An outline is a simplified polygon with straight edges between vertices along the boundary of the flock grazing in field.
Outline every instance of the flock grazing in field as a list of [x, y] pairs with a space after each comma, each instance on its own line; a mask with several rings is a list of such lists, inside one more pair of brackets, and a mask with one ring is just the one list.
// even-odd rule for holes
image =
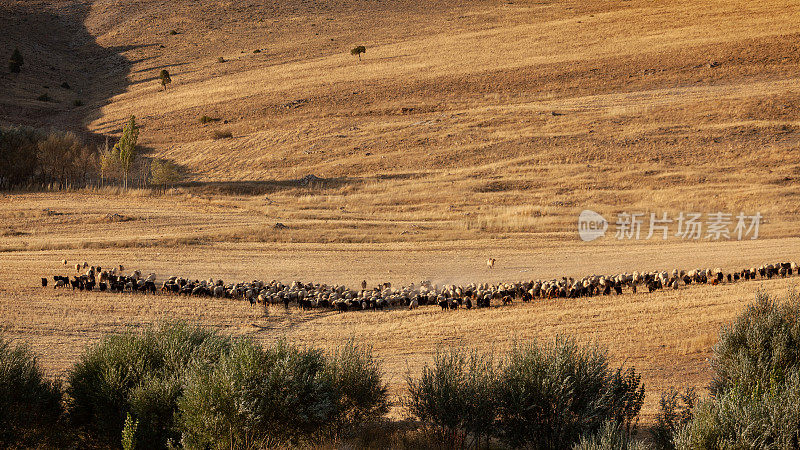
[[[395, 288], [388, 282], [369, 288], [365, 279], [358, 290], [343, 286], [294, 281], [288, 285], [276, 280], [227, 283], [220, 279], [202, 280], [171, 276], [157, 286], [156, 273], [144, 274], [136, 269], [126, 274], [123, 265], [107, 268], [84, 264], [75, 264], [75, 274], [68, 276], [53, 276], [54, 287], [107, 292], [177, 295], [222, 298], [247, 301], [252, 305], [282, 305], [287, 308], [293, 304], [304, 310], [326, 308], [341, 311], [405, 308], [413, 309], [426, 305], [438, 305], [442, 310], [483, 308], [542, 299], [573, 298], [614, 295], [643, 290], [650, 292], [695, 284], [717, 285], [745, 280], [766, 279], [791, 276], [800, 273], [795, 262], [778, 262], [726, 273], [719, 269], [703, 269], [624, 273], [612, 275], [592, 275], [581, 278], [563, 277], [557, 279], [495, 284], [438, 285], [428, 281]], [[48, 278], [41, 278], [42, 287], [48, 287]]]

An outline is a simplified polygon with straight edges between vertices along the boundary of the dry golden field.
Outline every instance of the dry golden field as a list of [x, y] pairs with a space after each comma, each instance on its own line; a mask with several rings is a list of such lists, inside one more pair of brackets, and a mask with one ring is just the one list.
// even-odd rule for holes
[[[789, 1], [705, 0], [686, 2], [548, 0], [386, 1], [214, 1], [8, 0], [0, 8], [0, 122], [75, 130], [90, 140], [116, 139], [131, 113], [141, 122], [140, 148], [147, 157], [169, 158], [188, 170], [187, 182], [165, 193], [109, 188], [49, 193], [0, 192], [0, 325], [9, 336], [31, 343], [50, 375], [63, 375], [84, 348], [104, 334], [176, 316], [265, 341], [285, 337], [294, 342], [331, 348], [349, 337], [372, 345], [383, 361], [395, 397], [402, 393], [405, 371], [417, 371], [438, 348], [453, 345], [501, 350], [514, 340], [568, 333], [609, 346], [613, 359], [643, 371], [648, 392], [644, 418], [654, 416], [659, 390], [686, 385], [704, 386], [710, 380], [708, 358], [720, 326], [734, 317], [760, 288], [777, 294], [793, 288], [798, 278], [575, 301], [557, 300], [477, 311], [405, 311], [344, 313], [252, 308], [244, 303], [174, 297], [77, 293], [38, 288], [39, 278], [68, 272], [60, 260], [137, 268], [165, 276], [220, 277], [227, 280], [276, 279], [355, 284], [363, 279], [376, 283], [507, 281], [625, 271], [709, 267], [731, 270], [800, 257], [800, 5]], [[579, 241], [575, 221], [585, 207], [609, 216], [621, 211], [762, 212], [761, 240], [739, 242]], [[18, 46], [27, 60], [20, 75], [5, 73], [7, 54]], [[156, 79], [162, 67], [171, 72], [173, 83], [164, 92]], [[361, 61], [348, 52], [356, 44], [368, 48]], [[305, 186], [296, 181], [311, 173], [322, 180]], [[231, 131], [232, 139], [213, 139], [216, 131]], [[486, 257], [498, 259], [494, 270], [486, 269]], [[201, 125], [202, 114], [221, 120]], [[36, 101], [46, 91], [55, 102]]]
[[[384, 366], [395, 399], [404, 392], [404, 375], [410, 371], [415, 374], [437, 349], [455, 346], [503, 351], [516, 339], [551, 339], [558, 334], [573, 334], [586, 343], [593, 341], [609, 347], [614, 363], [631, 365], [642, 371], [649, 394], [643, 414], [646, 422], [655, 414], [659, 392], [672, 387], [707, 385], [710, 379], [709, 355], [721, 325], [733, 319], [760, 289], [780, 296], [797, 287], [800, 278], [746, 282], [717, 286], [691, 286], [672, 291], [577, 300], [552, 300], [482, 310], [441, 312], [438, 307], [380, 312], [302, 312], [294, 307], [251, 307], [247, 302], [179, 297], [77, 292], [39, 287], [39, 277], [73, 273], [74, 269], [62, 265], [62, 259], [106, 266], [120, 264], [158, 274], [160, 279], [173, 275], [240, 281], [280, 279], [356, 285], [364, 278], [371, 284], [387, 281], [402, 285], [429, 279], [441, 284], [478, 281], [511, 281], [625, 271], [718, 266], [727, 271], [794, 257], [800, 253], [799, 238], [779, 238], [737, 242], [621, 242], [608, 238], [590, 243], [530, 234], [501, 237], [479, 235], [473, 239], [388, 242], [319, 242], [309, 238], [315, 229], [324, 234], [325, 228], [273, 231], [270, 217], [254, 216], [247, 206], [255, 200], [216, 196], [212, 200], [178, 194], [149, 197], [144, 192], [121, 196], [93, 193], [8, 194], [2, 198], [0, 213], [4, 224], [14, 224], [2, 239], [10, 244], [1, 255], [3, 274], [0, 284], [0, 315], [6, 335], [32, 344], [50, 375], [63, 375], [87, 345], [97, 341], [103, 334], [177, 317], [266, 342], [283, 337], [300, 344], [332, 348], [351, 338], [374, 347]], [[109, 222], [106, 211], [122, 211], [129, 220]], [[486, 254], [498, 259], [494, 270], [485, 268]], [[302, 242], [288, 242], [294, 234]], [[364, 232], [360, 224], [353, 232]]]

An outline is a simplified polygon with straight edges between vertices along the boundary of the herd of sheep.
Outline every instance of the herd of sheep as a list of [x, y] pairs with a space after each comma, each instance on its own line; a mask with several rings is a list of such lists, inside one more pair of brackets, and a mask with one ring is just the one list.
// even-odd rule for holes
[[[224, 298], [249, 301], [251, 305], [296, 305], [302, 309], [327, 308], [343, 311], [394, 308], [400, 307], [413, 309], [425, 305], [439, 305], [443, 310], [462, 308], [485, 308], [494, 305], [506, 305], [518, 300], [525, 302], [542, 299], [591, 297], [601, 295], [620, 295], [627, 291], [635, 293], [641, 288], [651, 292], [661, 289], [674, 289], [693, 284], [711, 284], [732, 283], [742, 280], [766, 279], [800, 274], [795, 262], [779, 262], [726, 273], [719, 269], [674, 270], [670, 272], [637, 272], [612, 275], [593, 275], [581, 278], [563, 277], [558, 279], [496, 284], [438, 285], [427, 281], [397, 288], [386, 282], [368, 289], [366, 280], [361, 283], [361, 289], [353, 289], [340, 285], [294, 282], [286, 284], [274, 280], [269, 282], [257, 281], [234, 283], [226, 283], [221, 280], [196, 280], [174, 276], [156, 286], [156, 274], [152, 273], [144, 276], [137, 269], [126, 275], [123, 265], [105, 269], [85, 263], [75, 265], [76, 274], [71, 276], [53, 276], [54, 287], [113, 292], [117, 293], [130, 292]], [[42, 277], [42, 286], [47, 287], [48, 279]]]
[[[269, 282], [257, 281], [233, 283], [225, 283], [221, 280], [198, 280], [172, 276], [157, 286], [154, 272], [144, 276], [137, 269], [126, 275], [123, 265], [105, 269], [85, 263], [75, 265], [76, 274], [71, 276], [54, 276], [54, 287], [113, 292], [150, 293], [223, 298], [249, 301], [251, 305], [295, 305], [303, 309], [327, 308], [342, 311], [396, 308], [400, 307], [413, 309], [425, 305], [438, 305], [443, 310], [463, 308], [469, 309], [511, 304], [518, 299], [524, 302], [538, 299], [577, 298], [604, 295], [620, 295], [627, 291], [635, 293], [641, 288], [651, 292], [662, 289], [674, 289], [693, 284], [718, 284], [749, 280], [791, 276], [800, 273], [795, 262], [780, 262], [725, 273], [720, 269], [705, 269], [623, 273], [614, 275], [593, 275], [581, 278], [563, 277], [558, 279], [496, 284], [438, 285], [428, 281], [397, 288], [386, 282], [369, 289], [365, 280], [357, 290], [340, 285], [294, 282], [287, 284], [274, 280]], [[48, 278], [41, 278], [42, 286], [47, 288]]]

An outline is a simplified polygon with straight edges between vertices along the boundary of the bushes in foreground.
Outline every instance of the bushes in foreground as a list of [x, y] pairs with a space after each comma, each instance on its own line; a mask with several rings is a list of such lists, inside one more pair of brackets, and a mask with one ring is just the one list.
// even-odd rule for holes
[[712, 449], [735, 448], [800, 448], [800, 306], [797, 295], [793, 294], [782, 304], [759, 292], [755, 304], [751, 306], [730, 326], [723, 328], [714, 351], [713, 365], [715, 373], [711, 388], [712, 396], [695, 408], [693, 419], [675, 432], [674, 443], [676, 448], [697, 448]]
[[[349, 343], [329, 356], [318, 350], [303, 350], [282, 342], [264, 348], [245, 339], [237, 340], [179, 322], [150, 328], [140, 334], [132, 332], [109, 336], [85, 354], [69, 373], [69, 411], [72, 422], [100, 446], [118, 446], [123, 437], [137, 448], [165, 448], [171, 445], [181, 445], [191, 448], [256, 448], [300, 442], [327, 431], [338, 432], [384, 414], [387, 410], [386, 385], [382, 382], [380, 368], [368, 350]], [[127, 421], [129, 429], [135, 423], [135, 432], [123, 433]]]
[[41, 369], [38, 365], [35, 357], [29, 349], [22, 345], [13, 345], [0, 335], [0, 447], [6, 447], [32, 445], [39, 441], [40, 435], [44, 433], [57, 422], [62, 413], [60, 384], [46, 380]]
[[327, 432], [335, 432], [346, 426], [359, 425], [383, 415], [387, 409], [386, 386], [381, 380], [380, 370], [369, 350], [359, 348], [350, 343], [330, 357], [318, 350], [304, 350], [279, 342], [271, 347], [263, 348], [248, 341], [240, 341], [213, 367], [206, 371], [195, 371], [188, 377], [186, 390], [179, 402], [180, 412], [180, 427], [183, 431], [184, 445], [191, 448], [223, 449], [228, 448], [264, 448], [312, 441]]
[[465, 355], [456, 350], [437, 354], [432, 367], [426, 367], [418, 380], [409, 379], [409, 397], [407, 406], [410, 413], [446, 438], [445, 442], [460, 446], [479, 442], [482, 436], [494, 436], [512, 447], [545, 448], [568, 448], [579, 441], [581, 436], [595, 434], [610, 420], [630, 435], [643, 402], [644, 390], [639, 375], [632, 369], [610, 369], [605, 351], [597, 347], [581, 347], [573, 339], [557, 338], [552, 344], [544, 345], [531, 344], [515, 345], [504, 360], [495, 365], [489, 356], [475, 354]]
[[99, 345], [88, 350], [68, 374], [69, 413], [73, 424], [86, 431], [89, 436], [106, 445], [118, 444], [128, 412], [139, 422], [135, 439], [138, 448], [163, 448], [169, 440], [180, 441], [180, 431], [174, 426], [178, 399], [182, 393], [186, 375], [191, 367], [207, 367], [218, 361], [232, 346], [231, 339], [198, 327], [191, 327], [183, 323], [172, 323], [149, 328], [142, 334], [131, 332], [105, 337]]

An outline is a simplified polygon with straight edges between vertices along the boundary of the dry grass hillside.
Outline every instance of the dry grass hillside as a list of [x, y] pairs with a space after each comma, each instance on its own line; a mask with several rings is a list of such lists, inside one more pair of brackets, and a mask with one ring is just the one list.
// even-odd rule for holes
[[[668, 3], [581, 1], [288, 2], [148, 1], [122, 3], [98, 0], [89, 2], [12, 2], [3, 9], [5, 22], [23, 19], [34, 26], [36, 43], [22, 39], [23, 31], [0, 38], [5, 49], [19, 42], [33, 72], [4, 77], [3, 120], [14, 121], [20, 110], [51, 126], [84, 127], [91, 133], [117, 136], [127, 116], [134, 113], [142, 123], [141, 142], [145, 150], [184, 165], [197, 182], [256, 182], [247, 189], [263, 192], [284, 190], [282, 182], [313, 174], [337, 185], [312, 201], [333, 212], [343, 209], [389, 220], [412, 211], [422, 218], [460, 218], [470, 226], [495, 231], [560, 231], [583, 206], [606, 212], [628, 209], [652, 210], [761, 211], [771, 219], [773, 235], [796, 235], [798, 207], [798, 61], [800, 57], [800, 7], [790, 2], [705, 1]], [[69, 107], [74, 92], [57, 91], [62, 78], [84, 94], [84, 107]], [[58, 102], [42, 106], [30, 99], [43, 90], [30, 81], [49, 86]], [[163, 93], [156, 77], [163, 67], [171, 71], [173, 84]], [[361, 62], [349, 53], [350, 47], [363, 44], [368, 49]], [[48, 19], [62, 24], [52, 39]], [[233, 138], [214, 139], [215, 131], [229, 131]], [[198, 123], [201, 115], [222, 119], [208, 124]], [[58, 77], [44, 69], [52, 58]], [[290, 191], [289, 198], [307, 195]]]

